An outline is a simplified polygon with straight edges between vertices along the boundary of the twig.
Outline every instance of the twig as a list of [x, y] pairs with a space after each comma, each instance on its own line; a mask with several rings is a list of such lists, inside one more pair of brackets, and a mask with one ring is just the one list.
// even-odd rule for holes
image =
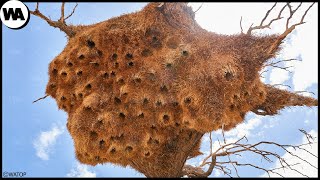
[[203, 5], [203, 2], [196, 11], [193, 12], [195, 13], [199, 10], [200, 10]]
[[260, 76], [264, 73], [268, 72], [270, 70], [265, 70], [261, 72], [260, 75]]
[[61, 16], [59, 20], [60, 21], [64, 23], [65, 23], [64, 20], [64, 12], [65, 2], [62, 2], [61, 9]]
[[291, 86], [283, 84], [275, 84], [271, 85], [272, 87], [279, 86], [285, 86], [291, 89]]
[[288, 9], [289, 7], [290, 15], [287, 19], [286, 25], [286, 29], [290, 28], [289, 27], [289, 22], [295, 12], [301, 7], [302, 3], [302, 1], [297, 7], [295, 10], [292, 10], [290, 3], [287, 3]]
[[74, 14], [76, 7], [77, 9], [78, 3], [76, 3], [75, 8], [74, 6], [73, 11], [63, 20], [66, 20]]
[[271, 62], [264, 65], [263, 67], [275, 65], [280, 63], [283, 62], [298, 61], [302, 61], [302, 60], [291, 58], [293, 59], [288, 59], [280, 60], [275, 62]]
[[315, 95], [315, 93], [314, 92], [304, 91], [293, 91], [298, 94], [299, 93], [309, 93]]
[[245, 34], [243, 32], [242, 21], [242, 17], [241, 15], [240, 22], [241, 34]]
[[46, 96], [36, 99], [38, 100], [33, 101], [33, 103], [34, 103], [40, 100], [44, 99], [50, 95], [44, 95]]
[[290, 5], [289, 3], [284, 7], [288, 6], [290, 12], [290, 16], [288, 17], [286, 25], [286, 29], [278, 38], [272, 45], [270, 48], [268, 53], [272, 55], [279, 46], [284, 38], [286, 38], [295, 28], [295, 27], [305, 23], [304, 20], [304, 19], [306, 15], [310, 9], [315, 3], [314, 1], [308, 8], [305, 12], [304, 14], [298, 23], [294, 24], [289, 27], [288, 28], [289, 21], [296, 11], [301, 5], [301, 4], [294, 10], [292, 10]]
[[299, 129], [299, 131], [303, 133], [306, 137], [309, 143], [311, 143], [310, 138], [313, 142], [314, 141], [314, 137], [306, 132], [304, 129]]
[[65, 16], [64, 11], [64, 7], [65, 3], [63, 1], [61, 8], [61, 17], [56, 21], [51, 20], [49, 16], [49, 18], [42, 14], [39, 10], [39, 4], [37, 1], [36, 7], [34, 11], [30, 11], [30, 13], [34, 15], [39, 17], [44, 20], [51, 26], [57, 28], [58, 28], [62, 31], [65, 32], [68, 37], [72, 37], [75, 36], [76, 32], [75, 27], [73, 26], [68, 26], [65, 21], [67, 18], [71, 17], [71, 16], [74, 12], [77, 5], [74, 8], [72, 13], [66, 18], [64, 18]]
[[253, 30], [259, 29], [263, 29], [268, 28], [270, 29], [271, 24], [275, 21], [282, 19], [281, 15], [286, 6], [283, 7], [280, 11], [277, 17], [271, 20], [268, 24], [264, 25], [263, 24], [265, 20], [266, 20], [270, 13], [276, 5], [278, 3], [276, 3], [271, 7], [272, 8], [268, 10], [265, 16], [262, 20], [259, 26], [256, 26], [252, 27], [253, 25], [253, 23], [250, 27], [247, 32], [247, 35], [251, 35]]

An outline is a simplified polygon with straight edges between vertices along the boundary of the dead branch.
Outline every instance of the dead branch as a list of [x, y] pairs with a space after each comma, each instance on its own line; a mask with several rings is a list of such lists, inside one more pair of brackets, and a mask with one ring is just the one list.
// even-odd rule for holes
[[75, 36], [76, 32], [74, 26], [67, 25], [65, 21], [67, 19], [72, 16], [75, 11], [76, 8], [78, 4], [76, 4], [72, 11], [70, 15], [68, 15], [65, 19], [65, 13], [64, 8], [65, 4], [63, 1], [61, 8], [61, 15], [59, 19], [60, 20], [54, 21], [42, 14], [39, 10], [39, 4], [37, 1], [36, 6], [36, 7], [34, 11], [30, 11], [30, 13], [34, 15], [39, 17], [44, 20], [51, 26], [59, 29], [67, 34], [67, 36], [71, 38], [71, 37]]
[[315, 93], [314, 92], [304, 91], [295, 91], [293, 92], [298, 94], [301, 93], [307, 93], [315, 95]]
[[262, 20], [260, 24], [260, 25], [252, 27], [253, 25], [253, 23], [250, 27], [247, 32], [247, 35], [251, 35], [252, 31], [254, 30], [261, 29], [270, 28], [271, 24], [275, 21], [282, 19], [281, 15], [286, 6], [283, 7], [280, 11], [277, 17], [271, 20], [270, 21], [268, 24], [263, 25], [264, 22], [268, 17], [270, 13], [276, 5], [278, 3], [276, 3], [271, 7], [272, 8], [268, 10], [265, 16]]
[[76, 7], [77, 9], [78, 4], [79, 3], [77, 3], [70, 14], [65, 18], [63, 19], [66, 20], [74, 14]]
[[261, 72], [260, 71], [260, 76], [264, 73], [268, 72], [270, 70], [265, 69], [267, 70], [265, 70]]
[[202, 3], [199, 8], [195, 11], [193, 12], [195, 13], [201, 9], [203, 5], [203, 3]]
[[290, 15], [287, 19], [286, 28], [285, 32], [282, 33], [272, 45], [269, 50], [269, 54], [273, 54], [279, 46], [283, 40], [284, 39], [295, 29], [295, 27], [305, 23], [304, 20], [304, 19], [306, 15], [310, 9], [315, 3], [314, 1], [307, 9], [303, 15], [298, 23], [294, 24], [289, 27], [289, 22], [292, 17], [297, 10], [298, 10], [301, 5], [301, 2], [299, 5], [295, 10], [292, 10], [290, 3], [287, 3], [286, 6], [288, 6], [290, 14]]
[[270, 65], [268, 66], [272, 67], [284, 70], [290, 73], [291, 73], [293, 72], [287, 69], [291, 68], [295, 66], [291, 66], [283, 67], [274, 65]]
[[295, 12], [301, 7], [302, 3], [302, 1], [297, 7], [295, 10], [292, 10], [292, 5], [291, 7], [290, 3], [287, 3], [288, 9], [289, 7], [290, 15], [287, 19], [286, 25], [286, 29], [290, 28], [289, 27], [289, 22]]
[[61, 9], [61, 16], [59, 20], [59, 21], [63, 21], [64, 23], [64, 12], [65, 2], [62, 2]]
[[[301, 3], [294, 9], [292, 9], [292, 7], [290, 3], [286, 3], [281, 9], [276, 18], [270, 20], [269, 23], [265, 24], [264, 23], [265, 21], [268, 17], [271, 11], [273, 10], [277, 3], [274, 4], [267, 12], [262, 20], [258, 26], [253, 26], [253, 24], [250, 26], [246, 34], [249, 35], [251, 35], [253, 30], [269, 28], [270, 29], [271, 24], [274, 22], [279, 20], [283, 18], [281, 15], [285, 8], [288, 7], [290, 15], [289, 16], [287, 19], [286, 24], [286, 28], [284, 32], [280, 35], [278, 37], [275, 41], [270, 47], [269, 51], [267, 52], [270, 54], [274, 54], [283, 40], [284, 39], [295, 29], [295, 27], [305, 23], [304, 20], [304, 19], [306, 15], [310, 9], [315, 3], [314, 1], [305, 11], [299, 22], [294, 24], [289, 27], [289, 24], [291, 19], [298, 9], [301, 7], [302, 3]], [[240, 24], [241, 24], [242, 19], [241, 17]]]
[[[220, 147], [213, 152], [212, 149], [212, 143], [211, 132], [210, 135], [210, 153], [204, 160], [199, 167], [195, 167], [187, 165], [184, 167], [188, 168], [189, 175], [188, 173], [183, 173], [189, 177], [208, 177], [212, 172], [214, 168], [218, 170], [231, 177], [233, 171], [226, 165], [231, 165], [235, 171], [236, 174], [239, 178], [239, 175], [236, 167], [242, 166], [246, 166], [260, 170], [261, 170], [267, 173], [270, 178], [271, 173], [284, 177], [275, 170], [282, 169], [289, 169], [298, 173], [303, 176], [308, 177], [307, 175], [293, 167], [300, 163], [290, 164], [278, 154], [272, 151], [267, 150], [259, 148], [259, 146], [264, 145], [272, 146], [274, 150], [274, 148], [279, 148], [283, 150], [291, 155], [308, 164], [313, 168], [318, 169], [318, 168], [306, 160], [302, 158], [289, 149], [290, 148], [294, 149], [295, 151], [299, 149], [308, 153], [316, 158], [319, 157], [304, 148], [304, 146], [314, 144], [314, 137], [309, 134], [303, 129], [298, 129], [308, 138], [308, 143], [296, 145], [280, 144], [274, 142], [266, 141], [261, 141], [257, 143], [253, 144], [248, 143], [246, 136], [244, 136], [235, 142], [227, 143], [225, 139], [223, 129], [222, 130], [222, 135], [224, 139], [224, 144], [220, 144], [220, 141], [218, 140]], [[258, 165], [250, 163], [242, 163], [238, 161], [230, 160], [232, 155], [240, 155], [245, 152], [251, 152], [260, 156], [268, 162], [270, 163], [275, 162], [271, 159], [275, 159], [279, 161], [281, 166], [271, 169], [267, 169]], [[228, 157], [228, 161], [218, 161], [217, 158], [221, 157], [226, 156]], [[208, 171], [204, 172], [202, 169], [205, 165], [209, 165]], [[244, 143], [243, 140], [247, 140]], [[207, 160], [211, 159], [211, 161]]]
[[[226, 142], [226, 139], [224, 133], [224, 124], [222, 124], [222, 133], [224, 144], [228, 144]], [[237, 177], [240, 177], [238, 173], [238, 171], [235, 165], [233, 163], [232, 165], [236, 173]], [[223, 148], [223, 150], [227, 155], [230, 162], [231, 162], [230, 154]], [[220, 147], [221, 145], [221, 144], [219, 140], [218, 140]]]
[[242, 21], [242, 17], [241, 15], [240, 22], [241, 34], [245, 34], [243, 32]]
[[282, 62], [298, 61], [302, 61], [302, 60], [291, 58], [293, 59], [288, 59], [280, 60], [275, 62], [271, 62], [264, 65], [263, 67], [272, 66], [276, 65]]
[[285, 86], [291, 89], [291, 86], [283, 84], [275, 84], [271, 85], [272, 87], [279, 86]]
[[[298, 61], [302, 61], [302, 60], [291, 58], [293, 59], [288, 59], [280, 60], [275, 62], [271, 62], [263, 65], [262, 68], [270, 66], [268, 67], [272, 67], [284, 70], [290, 73], [291, 73], [293, 72], [287, 69], [291, 68], [295, 66], [288, 66], [282, 67], [278, 65], [279, 63], [284, 62]], [[260, 74], [261, 75], [263, 72]]]
[[38, 100], [33, 101], [33, 103], [37, 102], [38, 101], [46, 98], [47, 96], [48, 98], [48, 95], [44, 95], [46, 96], [36, 99]]
[[315, 140], [314, 137], [309, 134], [303, 129], [299, 129], [299, 131], [303, 133], [306, 137], [309, 143], [311, 143], [310, 138], [313, 142]]
[[[212, 172], [215, 166], [216, 158], [215, 156], [209, 156], [206, 158], [211, 158], [211, 162], [209, 167], [207, 171], [205, 173], [202, 169], [203, 164], [198, 167], [194, 167], [189, 165], [185, 165], [183, 169], [183, 176], [185, 175], [189, 177], [208, 177]], [[209, 136], [210, 140], [210, 152], [211, 154], [213, 149], [212, 145], [212, 142], [211, 131]], [[205, 161], [209, 159], [205, 159]]]

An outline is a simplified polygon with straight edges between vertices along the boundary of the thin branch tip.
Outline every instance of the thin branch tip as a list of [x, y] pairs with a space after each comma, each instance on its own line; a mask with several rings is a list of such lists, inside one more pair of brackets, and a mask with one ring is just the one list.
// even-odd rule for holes
[[69, 18], [73, 15], [78, 4], [78, 3], [76, 4], [71, 13], [71, 14], [66, 17], [65, 16], [65, 2], [62, 2], [61, 9], [61, 14], [60, 18], [56, 21], [51, 20], [50, 16], [46, 16], [39, 11], [39, 4], [37, 1], [36, 7], [34, 11], [30, 11], [30, 13], [34, 15], [39, 17], [44, 20], [51, 26], [59, 29], [65, 33], [68, 37], [72, 37], [76, 35], [75, 28], [72, 26], [70, 26], [66, 24], [65, 20]]
[[42, 97], [41, 97], [31, 103], [36, 103], [36, 102], [44, 99], [48, 97], [50, 95], [46, 95]]

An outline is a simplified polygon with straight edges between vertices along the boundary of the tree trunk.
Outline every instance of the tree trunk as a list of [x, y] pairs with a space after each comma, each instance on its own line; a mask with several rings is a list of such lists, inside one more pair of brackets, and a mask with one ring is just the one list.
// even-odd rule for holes
[[154, 177], [181, 177], [183, 168], [188, 157], [192, 152], [197, 150], [198, 144], [203, 134], [193, 130], [182, 130], [178, 135], [167, 140], [167, 141], [164, 145], [160, 147], [158, 152], [167, 152], [164, 154], [159, 154], [155, 160], [151, 161], [148, 159], [143, 159], [132, 161], [130, 165], [135, 169], [144, 174], [147, 178]]

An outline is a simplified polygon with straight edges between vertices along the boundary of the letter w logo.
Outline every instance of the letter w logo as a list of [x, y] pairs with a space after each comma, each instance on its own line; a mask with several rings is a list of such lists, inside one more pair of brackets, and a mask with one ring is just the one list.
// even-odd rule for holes
[[22, 20], [26, 20], [25, 19], [21, 10], [21, 8], [15, 8], [15, 12], [13, 8], [9, 8], [9, 10], [6, 9], [8, 8], [3, 8], [3, 11], [5, 20], [9, 20], [11, 16], [12, 18], [12, 20], [17, 20], [18, 18]]

